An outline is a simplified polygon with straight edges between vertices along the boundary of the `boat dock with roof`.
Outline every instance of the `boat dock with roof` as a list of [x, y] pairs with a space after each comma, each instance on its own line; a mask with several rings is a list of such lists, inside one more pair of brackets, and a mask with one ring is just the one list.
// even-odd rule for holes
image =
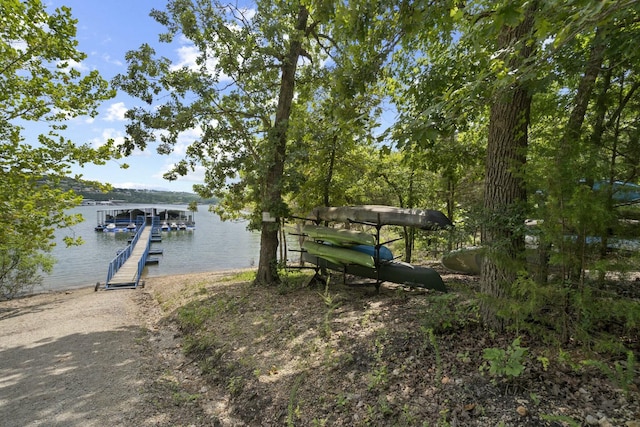
[[[105, 232], [129, 232], [134, 233], [127, 247], [119, 252], [109, 264], [106, 280], [104, 284], [104, 289], [129, 288], [135, 288], [141, 285], [141, 278], [146, 264], [150, 262], [158, 262], [157, 258], [149, 258], [150, 253], [161, 254], [163, 250], [151, 249], [151, 243], [161, 241], [161, 235], [162, 231], [181, 230], [195, 230], [194, 212], [180, 210], [150, 207], [143, 208], [98, 210], [96, 231]], [[102, 283], [98, 282], [95, 287], [96, 292], [100, 287]], [[168, 230], [164, 228], [165, 224], [170, 224]]]

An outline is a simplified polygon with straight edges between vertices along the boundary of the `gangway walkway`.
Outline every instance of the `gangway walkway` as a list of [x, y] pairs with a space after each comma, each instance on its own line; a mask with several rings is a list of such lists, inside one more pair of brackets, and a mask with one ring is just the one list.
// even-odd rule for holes
[[129, 246], [111, 261], [105, 284], [105, 289], [122, 288], [136, 288], [139, 284], [142, 273], [148, 256], [151, 240], [151, 236], [152, 226], [147, 226], [143, 223], [137, 231]]

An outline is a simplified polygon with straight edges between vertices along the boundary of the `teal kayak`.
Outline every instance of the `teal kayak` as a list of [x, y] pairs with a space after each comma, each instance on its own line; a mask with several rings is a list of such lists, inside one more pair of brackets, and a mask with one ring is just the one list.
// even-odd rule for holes
[[376, 246], [372, 245], [357, 245], [349, 247], [349, 249], [358, 251], [369, 255], [373, 257], [379, 261], [389, 261], [393, 260], [393, 255], [390, 249], [382, 245], [376, 250]]
[[339, 246], [348, 245], [374, 245], [375, 243], [374, 235], [363, 232], [345, 229], [339, 229], [313, 225], [304, 225], [302, 229], [303, 233], [314, 239], [332, 243]]
[[302, 249], [310, 254], [327, 260], [333, 263], [337, 263], [342, 265], [355, 264], [366, 267], [373, 268], [375, 265], [373, 257], [364, 253], [342, 247], [322, 244], [310, 241], [305, 241], [302, 245]]

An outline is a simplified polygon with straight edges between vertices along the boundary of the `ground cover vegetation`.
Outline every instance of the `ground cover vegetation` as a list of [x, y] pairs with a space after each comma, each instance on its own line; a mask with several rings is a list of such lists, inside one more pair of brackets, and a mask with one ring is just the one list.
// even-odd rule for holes
[[[310, 272], [281, 272], [282, 282], [278, 288], [252, 285], [255, 271], [235, 275], [187, 276], [172, 279], [152, 278], [144, 291], [145, 305], [161, 306], [163, 314], [148, 336], [152, 358], [161, 362], [145, 371], [144, 400], [152, 402], [142, 413], [139, 425], [436, 426], [637, 426], [638, 412], [637, 361], [633, 352], [618, 360], [586, 352], [572, 345], [548, 346], [528, 335], [503, 334], [484, 327], [480, 318], [479, 278], [440, 271], [453, 292], [445, 294], [384, 284], [378, 294], [373, 286], [344, 285], [340, 275], [333, 275], [329, 283], [309, 286]], [[634, 282], [621, 283], [638, 297]]]
[[[165, 8], [151, 11], [151, 15], [167, 28], [158, 41], [188, 40], [199, 53], [197, 66], [180, 68], [155, 54], [152, 41], [127, 54], [128, 70], [113, 80], [113, 86], [141, 100], [129, 113], [128, 137], [121, 149], [125, 156], [136, 147], [170, 152], [182, 131], [197, 129], [201, 136], [189, 148], [184, 159], [165, 177], [173, 179], [199, 164], [208, 169], [204, 183], [193, 188], [203, 197], [219, 197], [218, 211], [225, 219], [249, 212], [252, 226], [263, 233], [256, 284], [286, 286], [278, 258], [281, 219], [305, 215], [314, 205], [377, 204], [443, 209], [457, 226], [439, 235], [397, 229], [404, 238], [398, 251], [414, 263], [426, 263], [427, 255], [477, 243], [485, 247], [485, 258], [471, 302], [478, 324], [465, 322], [455, 332], [484, 333], [492, 340], [476, 341], [474, 351], [482, 350], [483, 372], [505, 393], [526, 377], [531, 364], [601, 370], [634, 405], [640, 320], [637, 294], [626, 283], [634, 277], [638, 260], [637, 242], [640, 232], [637, 193], [625, 191], [624, 184], [637, 184], [640, 160], [638, 54], [640, 2], [634, 1], [422, 1], [258, 1], [248, 7], [207, 0], [169, 0]], [[49, 208], [44, 200], [71, 200], [73, 196], [42, 185], [26, 193], [48, 196], [22, 206], [10, 195], [21, 194], [17, 183], [35, 174], [67, 171], [67, 161], [99, 160], [112, 155], [109, 145], [100, 154], [58, 138], [59, 123], [77, 106], [82, 113], [92, 113], [96, 101], [110, 96], [108, 87], [93, 73], [74, 87], [80, 76], [61, 63], [55, 74], [39, 66], [41, 59], [55, 60], [46, 42], [38, 52], [6, 43], [3, 77], [16, 96], [3, 95], [8, 111], [3, 123], [3, 175], [12, 186], [1, 189], [15, 217], [6, 228], [23, 237], [38, 225], [26, 220], [37, 217], [47, 225], [63, 225], [61, 203]], [[54, 121], [53, 135], [42, 137], [43, 153], [23, 143], [11, 119], [42, 119], [44, 113]], [[48, 93], [44, 105], [29, 97], [39, 80], [22, 78], [25, 71], [57, 82], [61, 99]], [[445, 353], [438, 325], [424, 329], [421, 342], [433, 350], [436, 377], [442, 376], [437, 360]], [[26, 247], [3, 229], [3, 248], [35, 256], [46, 247]], [[58, 28], [56, 18], [65, 23], [59, 42], [73, 40], [70, 12], [64, 9], [49, 20], [49, 28]], [[389, 366], [381, 358], [372, 380], [374, 389], [389, 380]], [[19, 10], [2, 16], [25, 16], [25, 5], [40, 6], [39, 1], [1, 3]], [[216, 352], [215, 342], [198, 341], [188, 351]], [[336, 309], [330, 293], [324, 296], [329, 320]], [[33, 40], [33, 36], [7, 32], [6, 40]], [[28, 28], [21, 19], [3, 18], [16, 29]], [[562, 422], [572, 423], [571, 415], [553, 412]], [[292, 424], [297, 399], [291, 397]], [[59, 148], [70, 157], [52, 156]], [[10, 107], [31, 100], [27, 108]], [[441, 423], [451, 422], [446, 412]], [[35, 56], [25, 63], [26, 52]]]

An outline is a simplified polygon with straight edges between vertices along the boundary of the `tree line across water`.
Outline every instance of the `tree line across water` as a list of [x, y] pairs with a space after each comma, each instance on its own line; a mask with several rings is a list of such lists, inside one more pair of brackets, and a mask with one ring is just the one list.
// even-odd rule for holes
[[217, 198], [204, 199], [197, 194], [188, 192], [168, 191], [148, 189], [135, 189], [113, 188], [101, 190], [80, 181], [68, 179], [61, 182], [59, 187], [72, 191], [81, 196], [86, 200], [103, 201], [115, 200], [127, 203], [160, 204], [172, 204], [187, 205], [193, 203], [210, 205], [217, 203]]

